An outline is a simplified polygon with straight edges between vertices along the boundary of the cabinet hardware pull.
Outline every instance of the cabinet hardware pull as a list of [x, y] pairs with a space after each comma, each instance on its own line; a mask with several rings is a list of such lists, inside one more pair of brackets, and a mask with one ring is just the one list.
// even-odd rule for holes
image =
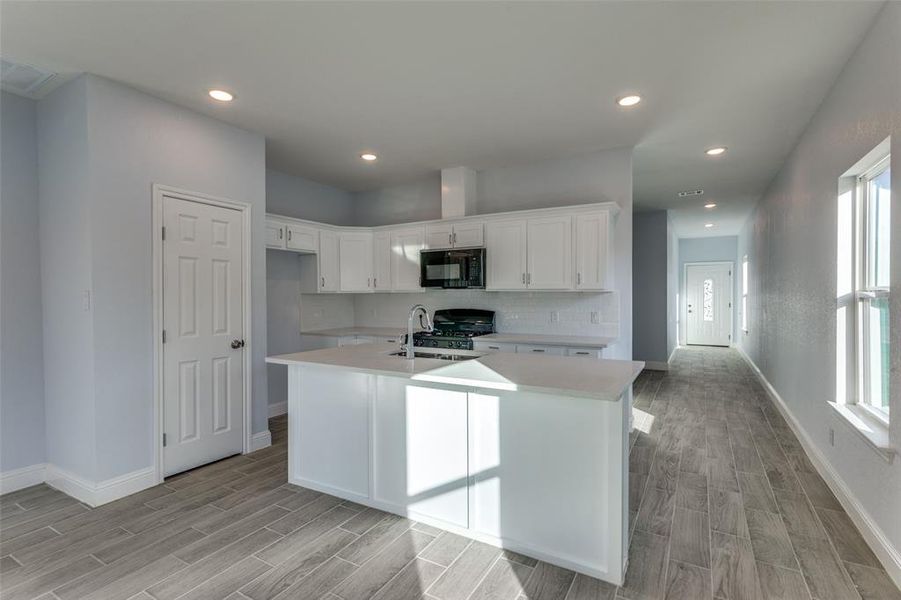
[[279, 239], [281, 239], [283, 238], [283, 234], [284, 230], [280, 228], [278, 231], [279, 233]]
[[581, 352], [576, 352], [577, 355], [589, 355], [589, 352], [585, 352], [579, 351]]
[[373, 278], [373, 288], [377, 288], [377, 278]]
[[532, 349], [532, 352], [540, 353], [544, 353], [546, 351], [543, 349]]
[[453, 245], [453, 236], [450, 232], [449, 235], [449, 239], [448, 243], [449, 245]]
[[497, 346], [489, 346], [489, 349], [495, 350], [499, 350], [500, 348]]
[[530, 286], [531, 282], [531, 273], [528, 273], [527, 278], [527, 282]]
[[453, 242], [455, 246], [457, 242], [457, 235], [455, 231], [453, 234]]
[[367, 278], [367, 288], [372, 287], [371, 282], [371, 278]]
[[522, 283], [525, 284], [526, 282], [526, 275], [524, 272], [522, 275]]
[[581, 284], [581, 273], [577, 273], [577, 284]]
[[289, 229], [287, 232], [287, 237], [288, 241], [291, 241], [292, 237], [292, 231]]
[[324, 289], [325, 283], [325, 278], [323, 275], [321, 278], [321, 287], [323, 287]]

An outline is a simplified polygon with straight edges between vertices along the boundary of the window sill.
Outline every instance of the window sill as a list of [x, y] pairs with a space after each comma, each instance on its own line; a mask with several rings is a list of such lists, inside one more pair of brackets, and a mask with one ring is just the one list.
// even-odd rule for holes
[[841, 404], [829, 401], [829, 404], [842, 421], [862, 438], [882, 459], [891, 464], [897, 452], [890, 445], [889, 429], [887, 425], [873, 416], [866, 410], [852, 404]]

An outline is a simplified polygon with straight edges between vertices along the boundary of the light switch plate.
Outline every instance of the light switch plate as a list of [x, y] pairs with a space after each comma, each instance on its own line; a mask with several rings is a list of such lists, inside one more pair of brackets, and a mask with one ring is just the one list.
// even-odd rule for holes
[[558, 323], [559, 321], [559, 312], [557, 311], [551, 311], [550, 316], [550, 322], [553, 323]]
[[600, 323], [599, 316], [599, 312], [597, 311], [592, 311], [591, 314], [591, 323], [594, 324], [598, 324]]

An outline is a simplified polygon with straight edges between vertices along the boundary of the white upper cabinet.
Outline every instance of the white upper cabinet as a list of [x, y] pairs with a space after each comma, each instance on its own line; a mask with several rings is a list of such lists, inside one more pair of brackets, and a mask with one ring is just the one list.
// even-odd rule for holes
[[267, 218], [265, 226], [265, 242], [267, 248], [284, 249], [286, 246], [285, 225], [276, 221], [271, 220]]
[[575, 248], [575, 265], [576, 277], [575, 286], [576, 290], [612, 290], [612, 245], [611, 214], [605, 210], [594, 213], [576, 215], [575, 220], [576, 241]]
[[572, 218], [568, 215], [529, 219], [527, 228], [528, 232], [527, 241], [528, 264], [526, 283], [529, 289], [558, 290], [573, 289], [572, 252]]
[[318, 257], [319, 273], [318, 290], [322, 292], [337, 292], [339, 288], [339, 237], [337, 232], [329, 230], [322, 230], [320, 233], [320, 244]]
[[293, 250], [305, 252], [317, 252], [319, 247], [319, 230], [315, 228], [307, 226], [294, 224], [286, 224], [284, 227], [285, 248], [289, 250]]
[[371, 232], [340, 232], [339, 237], [339, 270], [340, 282], [339, 287], [341, 292], [372, 292], [372, 273], [373, 259], [372, 255], [373, 243], [373, 236]]
[[439, 223], [437, 224], [430, 224], [426, 226], [426, 247], [430, 249], [453, 248], [453, 225], [449, 223]]
[[385, 292], [390, 291], [392, 286], [391, 277], [392, 250], [391, 246], [390, 233], [386, 231], [379, 231], [374, 234], [373, 239], [373, 276], [372, 287], [374, 292]]
[[424, 229], [419, 227], [394, 230], [390, 232], [390, 259], [391, 289], [395, 291], [421, 291], [420, 280], [420, 253], [424, 245]]
[[486, 272], [486, 289], [499, 290], [509, 290], [526, 289], [527, 285], [526, 281], [527, 265], [526, 255], [527, 243], [527, 220], [522, 220], [488, 222], [486, 229], [486, 253], [488, 262]]
[[484, 224], [480, 222], [460, 222], [458, 223], [442, 223], [430, 224], [426, 226], [426, 248], [431, 249], [480, 247], [484, 245]]
[[453, 225], [452, 239], [454, 248], [476, 247], [480, 247], [484, 245], [484, 225], [480, 222], [462, 222]]

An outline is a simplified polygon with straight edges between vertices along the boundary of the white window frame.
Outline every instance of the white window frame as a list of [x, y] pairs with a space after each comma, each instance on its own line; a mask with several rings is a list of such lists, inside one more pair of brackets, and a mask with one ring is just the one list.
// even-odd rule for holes
[[741, 260], [741, 271], [740, 275], [741, 279], [741, 329], [746, 335], [749, 331], [748, 308], [749, 284], [749, 260], [746, 253]]
[[855, 328], [853, 336], [854, 394], [854, 402], [871, 416], [888, 426], [891, 412], [875, 407], [869, 397], [869, 386], [865, 385], [865, 374], [870, 373], [869, 311], [863, 310], [865, 304], [876, 298], [889, 298], [890, 288], [876, 286], [870, 282], [872, 253], [870, 252], [868, 202], [869, 183], [889, 169], [891, 164], [890, 153], [884, 153], [872, 166], [857, 176], [854, 191], [854, 259], [853, 263], [854, 294], [852, 322]]

